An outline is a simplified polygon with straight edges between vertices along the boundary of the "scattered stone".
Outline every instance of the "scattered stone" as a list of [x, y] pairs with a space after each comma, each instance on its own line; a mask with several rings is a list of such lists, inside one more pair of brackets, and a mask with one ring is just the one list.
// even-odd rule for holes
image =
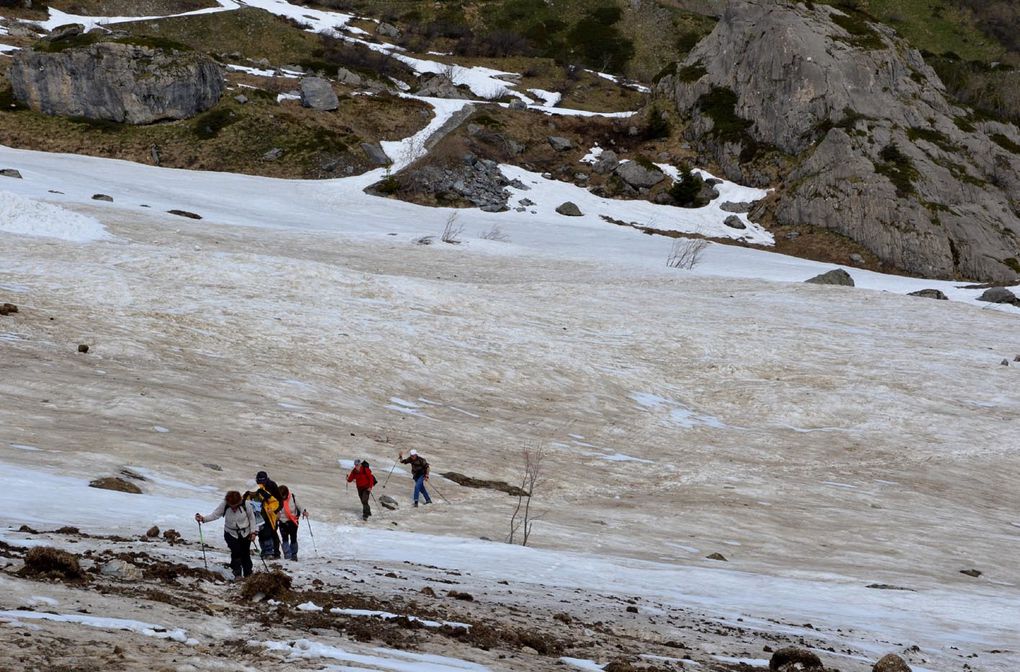
[[866, 588], [873, 589], [883, 590], [906, 591], [914, 592], [913, 589], [887, 584], [879, 583], [866, 585]]
[[74, 535], [80, 534], [79, 528], [71, 526], [64, 526], [54, 531], [59, 534]]
[[104, 194], [95, 194], [90, 198], [93, 200], [109, 202], [113, 202], [113, 198], [111, 196]]
[[6, 169], [0, 169], [0, 176], [3, 176], [18, 179], [23, 179], [21, 174], [18, 170], [14, 169], [4, 168]]
[[806, 283], [813, 284], [843, 286], [854, 287], [855, 283], [849, 273], [843, 269], [835, 269], [819, 275], [805, 281]]
[[961, 570], [960, 573], [974, 578], [978, 578], [982, 575], [981, 571], [974, 569], [968, 569], [964, 570]]
[[383, 507], [389, 510], [396, 510], [399, 506], [398, 501], [394, 498], [388, 495], [382, 495], [379, 499], [379, 504]]
[[362, 86], [363, 82], [363, 78], [355, 72], [343, 67], [339, 67], [337, 71], [337, 81], [344, 85], [357, 88]]
[[360, 146], [368, 159], [377, 166], [383, 166], [388, 165], [392, 162], [383, 149], [380, 143], [376, 142], [363, 142]]
[[24, 567], [19, 571], [19, 575], [40, 579], [56, 579], [68, 582], [88, 582], [88, 577], [80, 566], [77, 556], [68, 552], [51, 547], [38, 546], [30, 549], [26, 554], [24, 561]]
[[908, 295], [938, 300], [948, 300], [948, 297], [940, 290], [928, 288], [909, 293]]
[[528, 106], [527, 102], [520, 98], [514, 98], [509, 104], [509, 109], [515, 111], [520, 111], [527, 110]]
[[635, 189], [650, 188], [658, 184], [664, 180], [666, 176], [663, 172], [653, 165], [642, 165], [642, 162], [634, 161], [628, 161], [619, 165], [615, 170], [615, 174], [626, 183]]
[[380, 22], [377, 26], [375, 32], [379, 35], [395, 39], [400, 37], [402, 33], [396, 26], [386, 22]]
[[618, 156], [613, 150], [604, 150], [600, 155], [593, 165], [593, 170], [599, 174], [608, 174], [613, 172], [620, 164]]
[[14, 304], [10, 303], [3, 303], [0, 307], [0, 316], [5, 316], [11, 314], [18, 313], [19, 311], [18, 307]]
[[570, 139], [558, 136], [551, 136], [546, 139], [555, 151], [566, 151], [574, 148], [574, 144]]
[[538, 650], [530, 646], [521, 646], [520, 652], [529, 655], [538, 655]]
[[720, 561], [728, 561], [723, 555], [717, 552], [715, 552], [705, 557], [708, 559]]
[[857, 253], [853, 253], [849, 255], [849, 259], [851, 263], [859, 266], [866, 264], [865, 260], [863, 256]]
[[475, 601], [472, 595], [466, 592], [454, 591], [450, 590], [452, 591], [448, 591], [447, 596], [458, 600], [465, 601]]
[[977, 300], [991, 303], [1020, 305], [1020, 299], [1011, 291], [1003, 287], [993, 287], [986, 290]]
[[46, 51], [27, 49], [16, 52], [8, 74], [15, 99], [36, 111], [51, 115], [147, 125], [157, 121], [186, 119], [212, 107], [219, 101], [225, 86], [220, 66], [208, 56], [198, 51], [183, 51], [115, 42], [98, 42], [93, 44]]
[[278, 147], [274, 147], [269, 150], [262, 155], [262, 160], [267, 161], [275, 161], [280, 158], [284, 155], [284, 150]]
[[192, 212], [176, 209], [166, 211], [170, 214], [187, 218], [192, 219], [199, 220], [203, 218], [199, 215]]
[[791, 240], [795, 240], [800, 237], [800, 233], [796, 231], [791, 231], [793, 232], [790, 232], [785, 235], [786, 239]]
[[430, 586], [424, 586], [419, 592], [425, 595], [434, 598], [438, 596]]
[[163, 532], [163, 538], [172, 545], [182, 540], [182, 535], [174, 529], [169, 529]]
[[142, 570], [132, 564], [120, 559], [116, 559], [103, 564], [100, 569], [100, 573], [105, 576], [131, 580], [137, 580], [142, 578]]
[[18, 532], [30, 534], [38, 534], [38, 531], [24, 524], [19, 527]]
[[574, 174], [574, 178], [576, 182], [580, 182], [585, 183], [589, 181], [589, 176], [584, 173], [579, 172]]
[[300, 83], [301, 106], [320, 111], [333, 111], [339, 108], [339, 101], [329, 82], [319, 77], [304, 77]]
[[907, 664], [900, 656], [891, 653], [882, 657], [872, 668], [872, 672], [913, 672]]
[[793, 672], [797, 670], [824, 670], [824, 666], [818, 656], [812, 652], [798, 647], [784, 647], [773, 654], [769, 662], [769, 670], [775, 672]]
[[752, 208], [754, 203], [748, 202], [733, 202], [727, 201], [720, 204], [720, 209], [726, 212], [741, 214], [747, 214]]
[[573, 620], [569, 613], [564, 612], [560, 612], [553, 615], [553, 619], [562, 623], [569, 625], [573, 623]]
[[[1020, 355], [1016, 355], [1013, 361], [1016, 362], [1020, 362]], [[17, 312], [16, 310], [13, 312]]]
[[160, 530], [158, 526], [153, 526], [146, 531], [145, 536], [150, 538], [154, 538], [159, 536]]
[[90, 346], [86, 344], [79, 344], [77, 347], [77, 352], [80, 353], [85, 354], [89, 352]]
[[626, 607], [626, 612], [631, 613], [638, 613], [639, 611], [638, 607], [632, 605]]
[[518, 201], [519, 205], [526, 207], [530, 207], [535, 205], [535, 203], [529, 199], [525, 198]]
[[576, 217], [583, 216], [583, 214], [577, 205], [569, 201], [562, 204], [556, 208], [556, 212], [565, 216]]
[[243, 105], [248, 103], [249, 101], [248, 97], [242, 94], [237, 94], [239, 95], [234, 96], [234, 100], [239, 104]]
[[211, 463], [203, 463], [203, 466], [217, 472], [222, 472], [223, 470], [221, 466], [217, 464]]
[[603, 667], [603, 672], [638, 672], [638, 668], [633, 665], [629, 660], [620, 658], [613, 660]]
[[734, 215], [729, 215], [724, 221], [724, 223], [727, 227], [739, 230], [743, 230], [746, 229], [746, 225], [744, 223], [738, 216]]
[[142, 490], [136, 485], [118, 477], [104, 477], [90, 481], [89, 487], [100, 489], [110, 490], [133, 494], [142, 494]]
[[1007, 366], [1008, 367], [1010, 365], [1009, 360], [1004, 358], [1001, 362], [1000, 364], [1003, 366]]

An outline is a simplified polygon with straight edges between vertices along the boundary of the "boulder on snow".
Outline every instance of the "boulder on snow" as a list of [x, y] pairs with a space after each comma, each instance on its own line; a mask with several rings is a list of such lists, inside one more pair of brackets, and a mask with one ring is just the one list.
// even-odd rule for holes
[[6, 169], [0, 169], [0, 176], [3, 176], [18, 179], [22, 179], [22, 175], [18, 170], [14, 169], [4, 168]]
[[389, 510], [396, 510], [399, 506], [398, 501], [394, 498], [388, 495], [382, 495], [378, 500], [380, 505], [385, 508]]
[[1020, 299], [1010, 290], [1003, 287], [993, 287], [986, 290], [978, 299], [980, 301], [1002, 304], [1007, 304], [1020, 305]]
[[368, 159], [374, 164], [380, 166], [390, 165], [391, 161], [383, 149], [380, 143], [376, 142], [363, 142], [360, 146]]
[[178, 209], [171, 209], [166, 212], [173, 215], [191, 219], [200, 220], [202, 219], [202, 216], [192, 212]]
[[772, 654], [769, 663], [769, 670], [773, 672], [793, 672], [797, 670], [824, 670], [824, 666], [816, 654], [806, 649], [791, 646], [780, 649]]
[[636, 189], [647, 188], [651, 188], [666, 179], [666, 175], [653, 164], [647, 164], [646, 162], [632, 161], [628, 161], [619, 165], [615, 170], [615, 174], [627, 184]]
[[527, 102], [520, 98], [516, 98], [509, 103], [509, 109], [515, 111], [520, 111], [527, 110], [528, 106]]
[[845, 286], [851, 287], [855, 286], [853, 279], [848, 272], [843, 269], [835, 269], [806, 280], [805, 283], [826, 285]]
[[942, 291], [935, 289], [928, 288], [909, 293], [908, 295], [938, 300], [948, 300], [948, 298]]
[[10, 303], [3, 303], [0, 307], [0, 316], [5, 316], [11, 314], [18, 313], [19, 311], [18, 307], [14, 304]]
[[901, 657], [895, 654], [890, 653], [882, 657], [872, 668], [872, 672], [912, 672], [911, 669]]
[[722, 554], [717, 552], [713, 552], [713, 553], [705, 557], [708, 559], [719, 561], [725, 561], [723, 562], [729, 561]]
[[973, 569], [966, 569], [964, 570], [960, 570], [960, 573], [971, 577], [976, 578], [980, 577], [983, 573], [979, 570]]
[[90, 198], [93, 200], [108, 202], [113, 202], [114, 199], [110, 196], [106, 194], [95, 194]]
[[319, 77], [306, 77], [301, 80], [300, 85], [301, 104], [305, 107], [321, 111], [333, 111], [339, 108], [339, 101], [329, 82]]
[[142, 494], [142, 490], [136, 485], [118, 477], [104, 477], [90, 481], [89, 487], [100, 489], [110, 490], [133, 494]]
[[752, 209], [753, 204], [749, 202], [733, 202], [727, 201], [720, 204], [720, 209], [726, 212], [738, 214], [746, 214]]
[[433, 75], [423, 75], [421, 79], [421, 84], [417, 93], [420, 96], [454, 99], [471, 99], [471, 94], [459, 89], [455, 83], [448, 76], [441, 74], [435, 74]]
[[100, 573], [105, 576], [129, 580], [137, 580], [142, 578], [142, 571], [134, 565], [123, 560], [117, 559], [104, 563], [100, 569]]
[[724, 223], [727, 227], [739, 230], [743, 230], [746, 229], [746, 225], [744, 223], [738, 216], [734, 215], [729, 215], [724, 221]]
[[145, 534], [146, 537], [153, 538], [158, 537], [160, 533], [160, 530], [158, 526], [153, 526], [147, 530]]
[[376, 34], [386, 37], [395, 39], [400, 37], [402, 33], [396, 26], [386, 22], [380, 22], [376, 28]]
[[562, 215], [567, 216], [576, 217], [583, 216], [583, 214], [577, 205], [569, 201], [562, 204], [556, 208], [556, 212]]
[[77, 347], [77, 352], [82, 354], [86, 354], [90, 351], [90, 346], [86, 344], [79, 344]]

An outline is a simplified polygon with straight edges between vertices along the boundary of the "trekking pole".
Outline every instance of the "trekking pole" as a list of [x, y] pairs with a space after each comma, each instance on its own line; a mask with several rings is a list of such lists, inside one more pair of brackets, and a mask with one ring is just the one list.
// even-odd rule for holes
[[434, 484], [430, 484], [430, 486], [434, 492], [439, 495], [439, 497], [443, 499], [446, 503], [450, 503], [450, 502], [438, 489]]
[[311, 525], [310, 519], [306, 515], [305, 520], [308, 524], [308, 529], [313, 545], [313, 549], [317, 557], [318, 557], [317, 547], [315, 541], [314, 536]]
[[202, 523], [198, 521], [198, 525], [200, 534], [200, 538], [202, 549], [204, 565], [206, 570], [208, 571], [208, 566], [206, 550], [204, 539], [204, 536], [202, 528]]
[[379, 502], [377, 498], [375, 497], [374, 492], [370, 491], [370, 495], [372, 499], [376, 504], [377, 506], [377, 510], [384, 512], [387, 510], [386, 507], [382, 506]]
[[384, 488], [385, 488], [388, 481], [394, 470], [397, 463], [397, 461], [394, 461], [394, 463], [385, 480], [382, 486]]
[[270, 571], [266, 562], [265, 558], [262, 553], [262, 548], [256, 539], [254, 543], [266, 572], [269, 573]]

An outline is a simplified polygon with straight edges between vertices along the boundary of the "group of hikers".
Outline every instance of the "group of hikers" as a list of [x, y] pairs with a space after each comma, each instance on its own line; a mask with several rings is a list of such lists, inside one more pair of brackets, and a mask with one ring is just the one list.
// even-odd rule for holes
[[[257, 486], [255, 490], [243, 493], [230, 489], [216, 508], [208, 515], [194, 514], [199, 525], [224, 518], [224, 538], [231, 554], [230, 566], [236, 580], [252, 575], [251, 544], [257, 540], [259, 553], [263, 560], [298, 560], [298, 530], [302, 518], [308, 518], [308, 510], [300, 508], [295, 496], [286, 485], [279, 485], [271, 479], [266, 471], [259, 471], [255, 479]], [[367, 460], [357, 459], [346, 479], [347, 483], [354, 482], [362, 505], [362, 520], [367, 521], [372, 514], [370, 501], [374, 496], [371, 491], [378, 483]], [[415, 450], [410, 450], [407, 458], [400, 452], [398, 461], [411, 467], [414, 483], [413, 506], [418, 508], [420, 496], [426, 505], [433, 503], [424, 483], [429, 479], [429, 463]]]

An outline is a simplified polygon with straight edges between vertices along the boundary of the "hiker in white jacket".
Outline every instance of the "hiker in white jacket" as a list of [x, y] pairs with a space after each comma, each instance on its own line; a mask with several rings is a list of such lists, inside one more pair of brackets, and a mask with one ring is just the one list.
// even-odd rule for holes
[[239, 491], [229, 491], [214, 511], [206, 516], [196, 513], [194, 518], [200, 523], [210, 522], [220, 518], [224, 518], [224, 538], [231, 552], [231, 567], [235, 579], [250, 576], [253, 569], [250, 554], [250, 546], [257, 534], [258, 527], [254, 514], [246, 504]]

